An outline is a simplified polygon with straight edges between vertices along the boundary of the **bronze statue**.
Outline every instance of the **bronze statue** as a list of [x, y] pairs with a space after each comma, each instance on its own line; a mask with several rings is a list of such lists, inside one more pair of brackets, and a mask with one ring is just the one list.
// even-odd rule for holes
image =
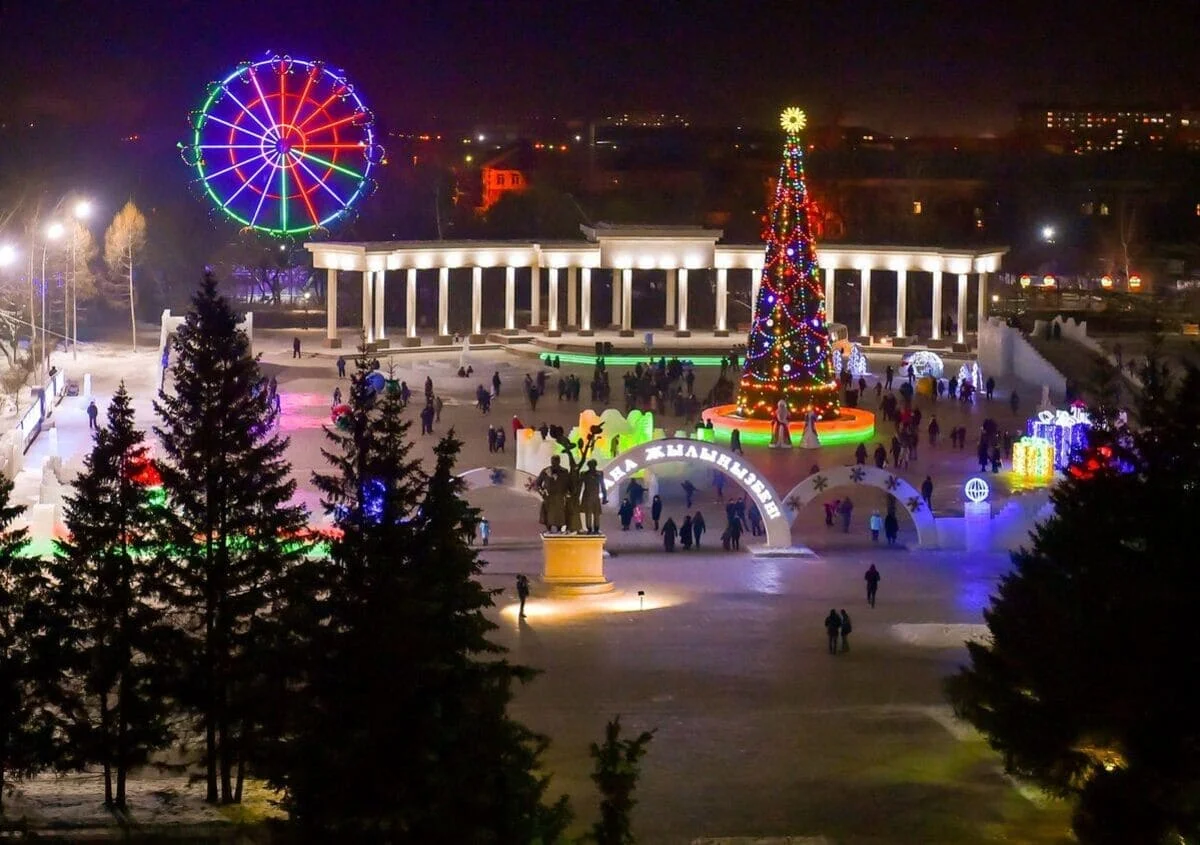
[[[579, 533], [581, 529], [580, 519], [581, 499], [584, 490], [581, 470], [595, 446], [596, 438], [602, 431], [602, 425], [594, 425], [584, 438], [573, 444], [561, 431], [555, 432], [555, 438], [562, 448], [568, 462], [568, 468], [562, 467], [561, 456], [552, 456], [550, 465], [540, 473], [535, 483], [535, 488], [542, 497], [541, 522], [549, 533]], [[589, 515], [589, 525], [595, 524], [597, 532], [599, 510], [597, 506], [594, 520]], [[589, 466], [599, 476], [594, 459]], [[600, 484], [603, 495], [603, 480], [601, 475]]]

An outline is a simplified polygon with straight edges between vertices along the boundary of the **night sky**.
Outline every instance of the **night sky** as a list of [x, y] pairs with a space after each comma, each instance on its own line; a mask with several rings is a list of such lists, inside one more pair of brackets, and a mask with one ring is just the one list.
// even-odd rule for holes
[[1200, 17], [1195, 1], [1175, 3], [1128, 3], [1114, 16], [1104, 3], [1057, 2], [802, 0], [555, 0], [341, 0], [337, 2], [238, 0], [0, 0], [0, 120], [55, 118], [98, 131], [184, 134], [187, 112], [199, 104], [205, 85], [243, 60], [263, 57], [270, 51], [320, 59], [346, 70], [386, 128], [404, 129], [555, 117], [593, 117], [624, 110], [683, 112], [699, 123], [771, 124], [783, 104], [801, 104], [821, 123], [836, 119], [901, 134], [1006, 132], [1012, 128], [1018, 101], [1200, 103], [1200, 66], [1192, 42]]

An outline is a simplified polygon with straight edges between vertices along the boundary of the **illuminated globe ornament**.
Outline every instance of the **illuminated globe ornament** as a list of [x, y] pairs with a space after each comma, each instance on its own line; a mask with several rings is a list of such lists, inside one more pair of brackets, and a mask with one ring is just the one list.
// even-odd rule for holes
[[986, 480], [980, 477], [973, 477], [968, 480], [964, 486], [964, 494], [969, 501], [975, 503], [986, 501], [990, 493], [990, 488]]
[[344, 75], [317, 61], [274, 56], [260, 61], [243, 63], [221, 80], [210, 85], [202, 107], [191, 115], [192, 139], [179, 145], [183, 158], [196, 172], [198, 186], [219, 212], [245, 228], [276, 237], [293, 237], [328, 228], [346, 217], [372, 187], [371, 170], [383, 159], [383, 150], [376, 142], [372, 115]]
[[807, 120], [805, 112], [797, 107], [790, 107], [783, 111], [781, 117], [781, 125], [785, 132], [792, 135], [797, 134], [805, 128]]

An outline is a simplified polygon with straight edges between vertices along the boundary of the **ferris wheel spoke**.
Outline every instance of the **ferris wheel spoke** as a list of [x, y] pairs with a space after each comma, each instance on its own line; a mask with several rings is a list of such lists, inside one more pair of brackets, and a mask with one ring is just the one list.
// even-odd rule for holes
[[296, 165], [297, 163], [293, 158], [289, 157], [287, 161], [287, 166], [291, 170], [293, 182], [295, 183], [311, 219], [314, 225], [320, 225], [320, 220], [316, 212], [308, 195], [308, 190], [305, 186]]
[[280, 187], [280, 229], [285, 232], [288, 230], [288, 192], [287, 173], [289, 168], [285, 166], [278, 167]]
[[266, 163], [273, 169], [265, 179], [263, 187], [260, 193], [260, 197], [249, 224], [252, 227], [257, 225], [257, 221], [269, 191], [270, 184], [274, 175], [274, 169], [278, 166], [273, 162]]
[[365, 174], [359, 173], [344, 166], [337, 164], [331, 160], [325, 159], [302, 150], [296, 150], [297, 154], [306, 159], [311, 160], [323, 166], [339, 172], [358, 180], [365, 178]]
[[257, 74], [253, 68], [249, 73], [251, 79], [258, 97], [258, 101], [261, 105], [263, 113], [266, 115], [267, 123], [271, 125], [272, 129], [278, 130], [278, 125], [270, 110], [269, 105], [260, 85]]
[[265, 133], [257, 133], [241, 125], [225, 120], [214, 115], [209, 114], [206, 119], [228, 127], [232, 129], [243, 133], [257, 140], [261, 141]]
[[367, 148], [365, 143], [331, 143], [327, 144], [304, 144], [305, 150], [356, 150], [361, 151]]
[[[227, 210], [237, 197], [250, 186], [264, 170], [273, 164], [268, 158], [249, 178], [244, 180], [242, 184], [221, 204], [223, 210]], [[265, 154], [262, 158], [266, 159]]]
[[304, 170], [314, 182], [326, 192], [344, 209], [349, 206], [349, 202], [345, 200], [335, 191], [329, 186], [327, 182], [318, 175], [301, 159], [297, 159], [296, 164]]
[[272, 130], [266, 126], [251, 109], [247, 106], [229, 89], [228, 85], [223, 84], [222, 87], [226, 93], [238, 107], [262, 129], [264, 134], [269, 134]]
[[348, 116], [332, 122], [306, 130], [310, 133], [316, 133], [328, 130], [351, 122], [359, 117], [359, 113], [356, 112]]
[[262, 144], [202, 144], [195, 147], [196, 149], [205, 150], [224, 150], [247, 149], [262, 149]]
[[301, 123], [297, 125], [297, 128], [302, 130], [316, 115], [325, 111], [327, 107], [335, 101], [339, 95], [336, 90], [305, 118]]
[[299, 118], [301, 110], [306, 102], [308, 102], [308, 95], [315, 80], [317, 71], [316, 67], [310, 67], [304, 88], [302, 93], [296, 104], [296, 108], [291, 121], [292, 125], [295, 125]]
[[[259, 155], [235, 163], [220, 170], [211, 172], [206, 174], [206, 178], [210, 179], [216, 178], [232, 171], [251, 166], [260, 159], [267, 159], [267, 154], [259, 152]], [[267, 164], [270, 163], [268, 159]]]

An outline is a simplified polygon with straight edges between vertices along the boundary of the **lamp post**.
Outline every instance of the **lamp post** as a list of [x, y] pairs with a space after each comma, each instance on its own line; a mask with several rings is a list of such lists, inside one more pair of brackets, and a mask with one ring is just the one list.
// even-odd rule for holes
[[[80, 221], [87, 219], [91, 212], [91, 203], [85, 199], [76, 203], [74, 210], [75, 224], [72, 229], [72, 272], [70, 289], [71, 307], [69, 314], [70, 320], [70, 331], [63, 331], [71, 340], [73, 359], [77, 360], [78, 351], [77, 322], [77, 235]], [[66, 330], [68, 316], [64, 300], [64, 325]], [[67, 289], [64, 285], [64, 296]]]
[[61, 223], [52, 222], [47, 227], [43, 244], [43, 250], [41, 280], [42, 294], [41, 298], [42, 322], [41, 330], [42, 334], [42, 351], [43, 365], [48, 377], [49, 367], [49, 356], [47, 346], [47, 331], [46, 308], [47, 291], [46, 278], [46, 260], [48, 248], [50, 241], [55, 240], [62, 236], [64, 229]]

